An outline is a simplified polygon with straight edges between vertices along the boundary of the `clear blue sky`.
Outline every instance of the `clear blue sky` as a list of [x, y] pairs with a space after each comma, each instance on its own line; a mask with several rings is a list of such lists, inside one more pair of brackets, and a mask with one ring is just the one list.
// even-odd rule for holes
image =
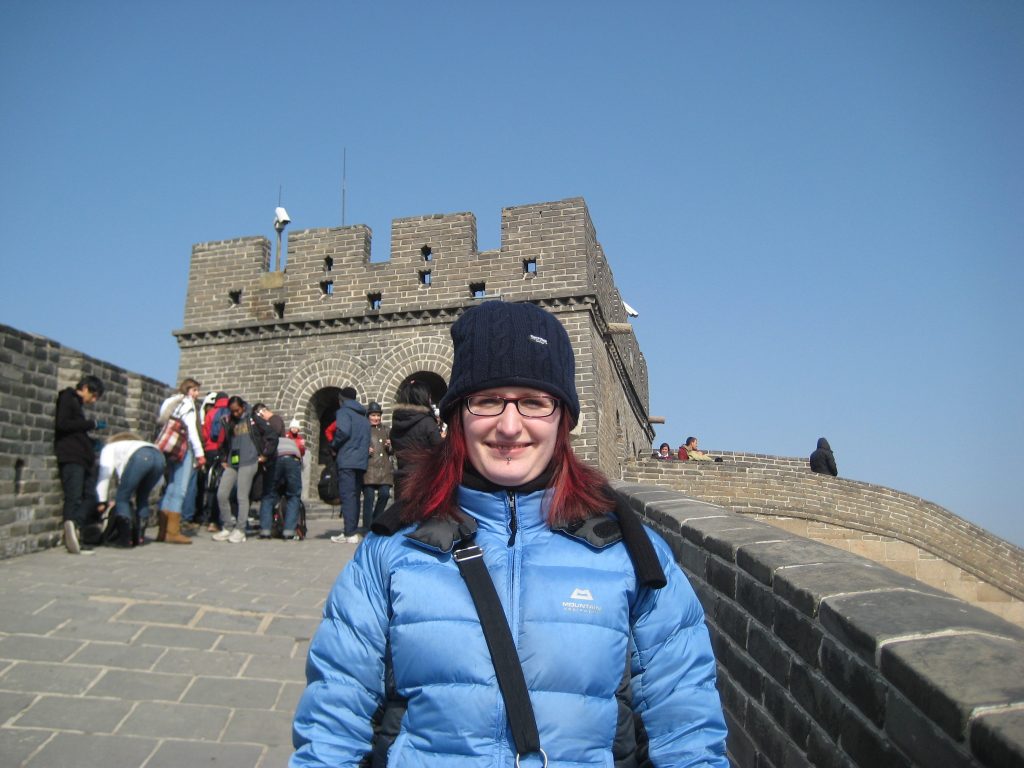
[[624, 298], [641, 313], [633, 323], [650, 368], [652, 413], [669, 419], [656, 438], [676, 445], [692, 433], [708, 448], [806, 457], [821, 434], [831, 440], [842, 475], [921, 495], [1021, 545], [1024, 536], [1024, 2], [554, 2], [105, 2], [0, 0], [0, 201], [5, 218], [1, 321], [166, 381], [176, 378], [178, 352], [170, 331], [181, 326], [190, 248], [196, 242], [259, 234], [270, 236], [279, 186], [295, 229], [340, 224], [342, 148], [348, 147], [347, 222], [372, 226], [376, 260], [386, 256], [391, 218], [466, 210], [477, 213], [481, 249], [498, 246], [501, 207], [585, 196]]

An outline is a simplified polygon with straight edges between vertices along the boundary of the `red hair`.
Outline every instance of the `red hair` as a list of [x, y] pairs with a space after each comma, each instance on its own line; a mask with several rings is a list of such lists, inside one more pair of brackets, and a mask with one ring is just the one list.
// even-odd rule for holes
[[[436, 517], [451, 518], [458, 509], [458, 489], [461, 483], [467, 454], [463, 423], [463, 413], [460, 405], [451, 412], [447, 439], [438, 447], [407, 452], [407, 460], [412, 465], [401, 486], [402, 520], [408, 523], [422, 521]], [[612, 510], [614, 506], [611, 491], [603, 474], [582, 462], [573, 452], [571, 444], [571, 420], [563, 407], [550, 466], [553, 470], [549, 490], [548, 525], [563, 524], [581, 520]]]

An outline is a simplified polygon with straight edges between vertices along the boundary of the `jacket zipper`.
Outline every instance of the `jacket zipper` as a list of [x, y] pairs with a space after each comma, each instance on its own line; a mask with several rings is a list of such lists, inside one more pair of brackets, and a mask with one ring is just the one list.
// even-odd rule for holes
[[517, 511], [515, 494], [511, 491], [506, 491], [509, 504], [510, 523], [509, 523], [510, 535], [507, 546], [510, 547], [514, 546], [517, 532]]
[[[514, 492], [506, 491], [509, 508], [509, 523], [510, 535], [508, 541], [508, 566], [507, 570], [508, 608], [508, 624], [513, 636], [513, 641], [518, 652], [518, 643], [515, 629], [518, 623], [518, 602], [516, 598], [516, 574], [518, 555], [516, 545], [516, 536], [518, 524], [517, 517], [517, 501]], [[499, 742], [504, 742], [508, 736], [507, 731], [507, 711], [501, 722]], [[512, 751], [514, 757], [515, 749], [513, 744]]]

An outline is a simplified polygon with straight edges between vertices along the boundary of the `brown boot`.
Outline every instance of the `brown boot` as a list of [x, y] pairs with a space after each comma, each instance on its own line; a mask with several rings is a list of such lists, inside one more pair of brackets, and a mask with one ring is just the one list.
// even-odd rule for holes
[[166, 512], [166, 523], [165, 542], [177, 544], [191, 544], [192, 540], [188, 537], [181, 534], [180, 529], [180, 513], [172, 512]]
[[167, 525], [167, 512], [163, 510], [158, 510], [158, 534], [156, 538], [156, 542], [164, 542], [166, 537]]

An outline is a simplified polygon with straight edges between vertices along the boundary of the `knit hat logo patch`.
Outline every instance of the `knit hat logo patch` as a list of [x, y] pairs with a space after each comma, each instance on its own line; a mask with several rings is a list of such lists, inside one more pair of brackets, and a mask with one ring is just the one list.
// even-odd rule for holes
[[533, 342], [544, 345], [548, 345], [548, 341], [545, 339], [532, 334], [530, 334], [529, 337]]

